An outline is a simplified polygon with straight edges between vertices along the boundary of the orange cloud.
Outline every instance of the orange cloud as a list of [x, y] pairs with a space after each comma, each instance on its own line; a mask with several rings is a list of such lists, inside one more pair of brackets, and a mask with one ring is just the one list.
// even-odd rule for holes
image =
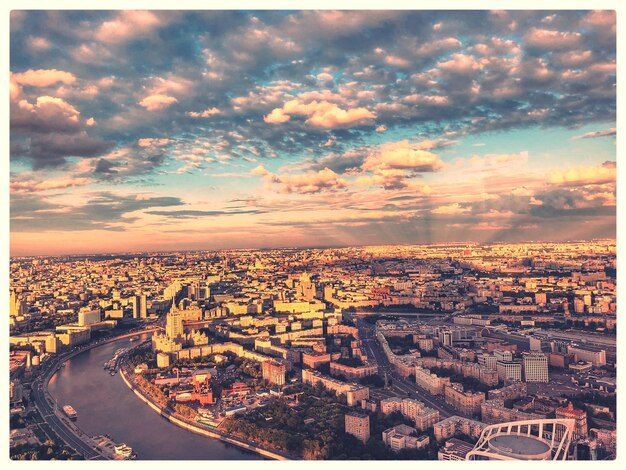
[[552, 173], [549, 178], [551, 183], [567, 186], [588, 185], [593, 185], [611, 183], [615, 183], [616, 179], [616, 169], [615, 162], [606, 162], [605, 164], [594, 166], [573, 168], [563, 171], [557, 171]]
[[158, 110], [166, 108], [179, 101], [177, 99], [171, 96], [159, 94], [148, 96], [141, 100], [138, 104], [143, 107], [150, 111]]
[[213, 107], [204, 110], [200, 112], [187, 112], [186, 115], [193, 118], [206, 118], [221, 113], [221, 110], [215, 107]]
[[76, 77], [71, 73], [55, 69], [42, 69], [34, 70], [30, 69], [24, 72], [11, 74], [11, 80], [18, 84], [23, 85], [37, 87], [46, 87], [60, 82], [66, 84], [71, 84], [76, 81]]
[[311, 171], [299, 174], [273, 174], [268, 172], [264, 174], [265, 168], [261, 165], [253, 170], [251, 174], [261, 175], [265, 174], [266, 182], [280, 184], [279, 191], [285, 193], [293, 193], [308, 194], [320, 192], [321, 190], [333, 191], [347, 187], [347, 182], [336, 173], [328, 168], [325, 168], [319, 171]]
[[360, 107], [345, 110], [341, 108], [335, 103], [331, 103], [325, 100], [320, 101], [314, 100], [306, 103], [300, 99], [295, 99], [285, 103], [282, 108], [276, 108], [269, 114], [264, 117], [265, 122], [274, 124], [283, 123], [289, 121], [292, 115], [307, 116], [305, 123], [315, 127], [327, 129], [335, 128], [348, 127], [367, 123], [376, 118], [376, 114], [365, 108]]
[[582, 35], [577, 32], [565, 32], [535, 28], [531, 28], [525, 36], [526, 43], [531, 46], [541, 48], [557, 49], [573, 47], [579, 45], [582, 39]]
[[129, 11], [121, 11], [113, 21], [104, 21], [95, 34], [96, 39], [108, 43], [120, 43], [136, 37], [144, 36], [161, 24], [160, 20], [154, 13], [147, 11]]
[[53, 189], [60, 189], [87, 185], [95, 181], [89, 178], [63, 178], [61, 179], [37, 181], [32, 180], [26, 181], [16, 181], [10, 183], [10, 188], [12, 192], [23, 191], [31, 192], [48, 190]]
[[459, 203], [453, 203], [453, 204], [441, 206], [431, 210], [432, 214], [449, 215], [457, 215], [466, 213], [470, 211], [470, 208], [465, 208], [461, 207]]
[[379, 151], [368, 156], [364, 162], [362, 169], [366, 171], [371, 171], [375, 172], [381, 170], [397, 169], [412, 170], [418, 172], [427, 172], [436, 171], [444, 166], [438, 156], [420, 148], [433, 148], [428, 146], [435, 141], [429, 141], [425, 144], [411, 144], [406, 140], [382, 145]]

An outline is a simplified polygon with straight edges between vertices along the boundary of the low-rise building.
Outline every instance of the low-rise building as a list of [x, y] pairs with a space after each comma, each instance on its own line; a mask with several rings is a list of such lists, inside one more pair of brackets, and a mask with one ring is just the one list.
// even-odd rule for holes
[[416, 429], [406, 425], [400, 424], [382, 432], [382, 441], [395, 452], [397, 452], [403, 449], [420, 449], [426, 447], [429, 443], [429, 438], [426, 434], [417, 438], [414, 434], [418, 433]]
[[468, 391], [466, 392], [461, 384], [454, 383], [449, 386], [446, 386], [444, 390], [445, 402], [465, 416], [472, 416], [480, 414], [481, 405], [485, 400], [485, 394], [481, 392], [474, 392]]
[[445, 385], [450, 385], [450, 377], [439, 377], [435, 374], [431, 373], [429, 369], [425, 369], [419, 366], [415, 366], [415, 376], [416, 384], [426, 390], [433, 395], [442, 395], [444, 392]]
[[458, 434], [468, 435], [474, 438], [478, 438], [487, 424], [482, 423], [482, 422], [459, 416], [452, 416], [436, 423], [433, 427], [434, 435], [437, 441], [448, 439]]
[[445, 444], [438, 452], [438, 460], [447, 461], [462, 461], [466, 459], [466, 455], [474, 448], [474, 445], [456, 438], [450, 438]]

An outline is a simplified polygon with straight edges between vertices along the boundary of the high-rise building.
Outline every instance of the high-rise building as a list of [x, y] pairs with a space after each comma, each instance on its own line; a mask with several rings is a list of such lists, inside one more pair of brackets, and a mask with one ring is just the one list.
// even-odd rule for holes
[[184, 335], [184, 331], [182, 315], [180, 311], [173, 305], [169, 313], [168, 311], [166, 322], [166, 336], [171, 339], [176, 339]]
[[100, 310], [81, 310], [78, 314], [78, 326], [87, 326], [101, 321], [101, 314]]
[[285, 381], [285, 372], [286, 368], [285, 365], [279, 362], [271, 360], [268, 360], [261, 363], [263, 379], [268, 381], [269, 383], [274, 384], [280, 386], [284, 385]]
[[534, 352], [524, 356], [523, 360], [524, 378], [525, 382], [541, 382], [548, 383], [548, 358], [543, 353], [534, 353]]
[[496, 359], [496, 361], [512, 361], [513, 357], [511, 351], [505, 350], [497, 349], [493, 351], [493, 353]]
[[134, 295], [131, 300], [132, 306], [133, 318], [135, 319], [139, 318], [140, 312], [140, 298], [138, 295]]
[[354, 436], [364, 444], [370, 439], [370, 420], [369, 415], [358, 413], [349, 413], [345, 415], [345, 432]]
[[145, 294], [141, 294], [143, 295], [139, 296], [140, 300], [140, 304], [139, 313], [140, 318], [146, 318], [147, 316], [147, 298]]
[[497, 371], [499, 380], [503, 380], [522, 381], [522, 364], [519, 362], [510, 361], [498, 360], [496, 366]]

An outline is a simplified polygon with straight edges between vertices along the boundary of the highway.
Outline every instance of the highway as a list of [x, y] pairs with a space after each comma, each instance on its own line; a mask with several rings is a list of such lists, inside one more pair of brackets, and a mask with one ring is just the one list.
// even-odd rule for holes
[[81, 455], [87, 460], [106, 460], [103, 456], [68, 427], [68, 425], [55, 413], [55, 409], [51, 405], [46, 396], [44, 384], [46, 384], [56, 370], [57, 366], [68, 358], [71, 354], [65, 354], [46, 363], [42, 366], [41, 375], [33, 382], [32, 389], [32, 397], [37, 408], [42, 418], [45, 422], [68, 446]]
[[88, 349], [127, 337], [157, 330], [153, 327], [140, 331], [135, 331], [99, 342], [90, 343], [77, 347], [70, 351], [47, 359], [42, 363], [38, 374], [32, 383], [32, 399], [42, 418], [52, 431], [77, 453], [81, 455], [87, 460], [108, 460], [81, 436], [81, 431], [71, 429], [70, 424], [63, 422], [70, 418], [60, 417], [56, 412], [57, 405], [51, 397], [48, 400], [47, 385], [50, 379], [62, 364], [70, 358]]
[[389, 362], [375, 336], [374, 327], [369, 325], [363, 318], [355, 319], [356, 320], [360, 338], [365, 348], [368, 358], [372, 358], [378, 368], [378, 373], [380, 377], [384, 378], [385, 374], [392, 379], [394, 385], [400, 390], [408, 395], [409, 397], [418, 399], [431, 408], [437, 410], [442, 418], [446, 418], [457, 414], [454, 409], [446, 405], [442, 397], [435, 397], [426, 391], [420, 388], [414, 383], [398, 374], [395, 370], [394, 366]]

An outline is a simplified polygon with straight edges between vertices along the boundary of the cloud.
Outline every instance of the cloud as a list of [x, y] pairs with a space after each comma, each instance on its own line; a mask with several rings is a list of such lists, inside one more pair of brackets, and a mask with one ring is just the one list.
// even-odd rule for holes
[[67, 205], [59, 203], [48, 197], [28, 194], [11, 196], [11, 232], [32, 232], [98, 230], [108, 230], [119, 231], [138, 220], [138, 215], [129, 215], [138, 211], [155, 207], [167, 207], [184, 205], [183, 201], [176, 197], [135, 194], [122, 195], [104, 191], [89, 195], [86, 201], [73, 205]]
[[589, 132], [584, 134], [572, 137], [572, 140], [586, 139], [591, 138], [610, 136], [616, 135], [616, 128], [609, 128], [609, 129], [602, 131]]
[[314, 100], [306, 103], [299, 99], [287, 101], [282, 108], [276, 108], [269, 114], [264, 117], [264, 121], [268, 123], [275, 124], [284, 123], [290, 120], [290, 116], [294, 115], [307, 117], [305, 123], [311, 126], [324, 129], [341, 128], [351, 127], [370, 123], [372, 119], [376, 119], [376, 114], [363, 107], [358, 107], [350, 109], [342, 109], [334, 103]]
[[25, 151], [21, 152], [21, 156], [30, 157], [33, 162], [33, 169], [40, 169], [48, 167], [55, 167], [65, 164], [65, 157], [96, 157], [102, 155], [114, 146], [114, 142], [102, 140], [101, 139], [88, 136], [84, 131], [76, 134], [49, 134], [34, 136], [31, 138], [29, 147]]
[[166, 108], [179, 101], [174, 97], [170, 96], [161, 94], [156, 94], [154, 95], [150, 95], [144, 98], [138, 102], [139, 105], [145, 108], [149, 111], [153, 111], [162, 109]]
[[290, 116], [281, 109], [277, 108], [270, 113], [264, 117], [264, 122], [272, 124], [279, 124], [287, 122], [290, 120]]
[[113, 20], [103, 22], [97, 30], [94, 35], [96, 39], [105, 43], [110, 43], [117, 44], [148, 35], [162, 23], [160, 19], [153, 12], [145, 11], [133, 11], [127, 10], [119, 12]]
[[227, 209], [225, 210], [213, 210], [209, 211], [201, 210], [188, 210], [166, 211], [146, 211], [147, 214], [155, 215], [178, 219], [192, 219], [206, 217], [216, 217], [230, 215], [255, 214], [263, 214], [268, 212], [268, 211], [256, 209], [244, 210], [237, 210]]
[[216, 115], [221, 113], [221, 110], [215, 107], [211, 107], [213, 108], [208, 108], [200, 112], [187, 112], [186, 115], [193, 118], [207, 118], [211, 116]]
[[143, 148], [148, 147], [162, 147], [174, 142], [172, 139], [164, 138], [140, 138], [137, 142], [138, 146]]
[[482, 69], [484, 64], [476, 60], [474, 56], [462, 54], [453, 54], [450, 60], [442, 61], [437, 64], [440, 69], [450, 73], [462, 75], [466, 75], [474, 73]]
[[604, 164], [596, 166], [592, 166], [571, 168], [567, 170], [553, 172], [549, 177], [549, 181], [554, 184], [565, 186], [597, 185], [616, 182], [616, 167], [615, 162], [605, 162]]
[[38, 69], [36, 70], [30, 69], [24, 72], [11, 74], [11, 80], [21, 85], [36, 87], [47, 87], [57, 83], [72, 84], [76, 81], [76, 77], [72, 73], [55, 69]]
[[269, 174], [269, 172], [263, 165], [259, 165], [252, 170], [249, 172], [253, 175], [260, 176], [264, 176]]
[[[279, 192], [286, 193], [310, 194], [325, 191], [334, 191], [345, 188], [348, 183], [336, 173], [328, 168], [325, 168], [319, 171], [310, 171], [305, 173], [295, 174], [273, 174], [268, 172], [264, 177], [267, 183], [272, 184], [277, 184]], [[255, 174], [260, 174], [262, 170], [258, 170]]]
[[471, 157], [469, 161], [472, 166], [479, 167], [489, 167], [500, 166], [519, 163], [523, 163], [528, 161], [528, 151], [520, 151], [522, 152], [511, 154], [487, 154], [482, 157], [475, 155]]
[[10, 186], [11, 193], [20, 191], [31, 192], [45, 191], [55, 189], [63, 189], [73, 187], [84, 186], [93, 183], [95, 180], [88, 178], [77, 178], [68, 177], [57, 179], [35, 180], [33, 179], [17, 181], [11, 181]]
[[442, 168], [443, 164], [437, 155], [427, 151], [419, 149], [419, 144], [411, 144], [406, 140], [398, 142], [386, 144], [382, 145], [379, 151], [368, 156], [364, 162], [362, 168], [365, 171], [370, 171], [375, 172], [381, 170], [411, 170], [415, 172], [431, 172], [436, 171]]
[[37, 98], [35, 103], [31, 103], [24, 98], [11, 107], [11, 130], [21, 132], [36, 132], [40, 133], [57, 132], [68, 132], [77, 131], [80, 127], [80, 112], [72, 105], [62, 99], [49, 96], [41, 96]]
[[447, 215], [457, 215], [467, 213], [472, 209], [465, 207], [461, 207], [460, 203], [452, 203], [452, 204], [441, 206], [431, 210], [432, 214]]
[[577, 32], [564, 32], [553, 30], [548, 30], [534, 27], [529, 29], [524, 38], [527, 45], [537, 48], [554, 50], [569, 49], [577, 46], [581, 43], [583, 38], [581, 33]]

